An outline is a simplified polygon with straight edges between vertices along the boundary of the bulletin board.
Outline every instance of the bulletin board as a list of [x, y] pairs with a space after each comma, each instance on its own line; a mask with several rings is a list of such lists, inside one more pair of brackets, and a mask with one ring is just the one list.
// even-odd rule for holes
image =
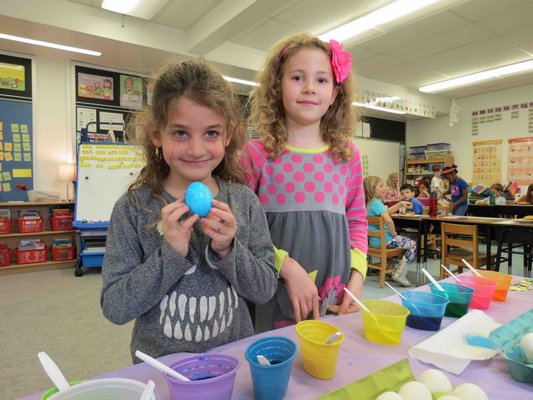
[[[33, 161], [32, 138], [32, 105], [31, 101], [14, 100], [0, 99], [0, 202], [15, 201], [28, 201], [26, 189], [33, 189]], [[17, 188], [17, 186], [26, 188], [24, 190]]]
[[141, 146], [107, 143], [105, 144], [80, 144], [78, 150], [75, 213], [75, 224], [76, 228], [104, 226], [108, 225], [114, 205], [121, 195], [125, 193], [128, 187], [137, 176], [141, 168], [145, 165], [143, 152]]

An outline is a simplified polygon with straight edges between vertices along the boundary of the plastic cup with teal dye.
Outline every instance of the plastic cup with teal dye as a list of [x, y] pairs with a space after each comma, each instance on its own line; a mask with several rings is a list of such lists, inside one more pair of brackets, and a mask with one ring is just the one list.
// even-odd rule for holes
[[444, 315], [446, 307], [449, 302], [447, 298], [436, 294], [419, 291], [406, 291], [401, 294], [403, 295], [402, 302], [403, 306], [410, 310], [410, 314], [407, 316], [406, 325], [412, 328], [417, 329], [431, 331], [438, 331], [441, 326], [442, 319]]
[[475, 276], [461, 276], [461, 284], [469, 287], [475, 290], [470, 304], [470, 308], [477, 309], [487, 309], [490, 307], [491, 301], [494, 295], [497, 283], [484, 278], [479, 277]]
[[[272, 336], [256, 340], [246, 349], [245, 356], [249, 364], [252, 380], [254, 392], [254, 398], [257, 400], [279, 400], [283, 399], [287, 391], [292, 369], [292, 365], [297, 352], [296, 344], [291, 340], [287, 338], [279, 336]], [[269, 361], [271, 365], [262, 365], [258, 362], [257, 355], [262, 355]]]
[[170, 365], [170, 368], [191, 380], [189, 381], [184, 381], [165, 374], [169, 389], [171, 400], [209, 400], [213, 399], [230, 400], [232, 395], [235, 382], [236, 374], [240, 364], [238, 360], [231, 356], [219, 354], [201, 354], [182, 359]]
[[428, 284], [431, 292], [438, 295], [447, 297], [449, 302], [446, 307], [444, 316], [456, 318], [459, 318], [463, 316], [467, 313], [474, 291], [473, 289], [467, 286], [445, 282], [439, 282], [445, 291], [445, 295], [433, 284]]

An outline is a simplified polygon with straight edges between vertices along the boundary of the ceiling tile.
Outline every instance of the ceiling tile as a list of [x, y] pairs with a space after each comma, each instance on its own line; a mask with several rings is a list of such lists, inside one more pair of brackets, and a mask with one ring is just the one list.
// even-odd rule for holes
[[206, 14], [220, 4], [223, 0], [196, 0], [192, 1], [181, 0], [177, 1], [167, 1], [161, 10], [156, 14], [152, 20], [154, 22], [182, 30], [187, 30], [202, 18]]
[[294, 26], [274, 19], [268, 19], [263, 23], [241, 34], [232, 41], [238, 44], [260, 50], [267, 51], [272, 47], [273, 43], [286, 36], [302, 32]]
[[492, 17], [496, 17], [500, 16], [510, 9], [523, 6], [523, 5], [530, 0], [470, 0], [453, 7], [452, 11], [456, 14], [470, 21], [477, 21]]
[[358, 44], [357, 47], [370, 48], [377, 52], [383, 53], [395, 49], [404, 47], [407, 45], [423, 41], [428, 38], [454, 30], [467, 24], [464, 20], [447, 11], [445, 11], [427, 18], [424, 18], [384, 34], [377, 38]]
[[354, 19], [358, 16], [391, 2], [393, 0], [378, 0], [380, 1], [364, 0], [355, 1], [351, 0], [301, 0], [287, 8], [275, 16], [275, 18], [286, 23], [301, 27], [301, 30], [306, 31], [322, 33], [344, 23]]
[[[489, 31], [497, 34], [501, 34], [515, 31], [522, 28], [526, 28], [531, 26], [533, 13], [533, 1], [524, 3], [519, 7], [502, 10], [501, 12], [495, 15], [476, 22], [478, 26]], [[501, 2], [504, 3], [508, 2]]]

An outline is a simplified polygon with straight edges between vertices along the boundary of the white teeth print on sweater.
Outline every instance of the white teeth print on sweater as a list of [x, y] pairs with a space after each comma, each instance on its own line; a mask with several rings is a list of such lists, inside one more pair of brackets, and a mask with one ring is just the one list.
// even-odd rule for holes
[[199, 342], [206, 341], [223, 333], [233, 323], [233, 315], [238, 306], [238, 297], [234, 287], [228, 287], [227, 291], [222, 291], [216, 296], [189, 297], [183, 294], [179, 294], [174, 291], [169, 296], [165, 295], [160, 304], [160, 322], [163, 326], [163, 332], [165, 336], [179, 340]]

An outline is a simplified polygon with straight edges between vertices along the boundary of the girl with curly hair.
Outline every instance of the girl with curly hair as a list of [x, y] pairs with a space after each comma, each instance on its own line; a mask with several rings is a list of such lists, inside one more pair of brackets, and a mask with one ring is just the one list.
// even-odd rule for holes
[[367, 226], [363, 187], [363, 177], [360, 153], [352, 143], [356, 114], [352, 105], [353, 93], [350, 56], [337, 41], [324, 42], [313, 36], [302, 34], [283, 39], [270, 50], [265, 64], [258, 77], [259, 86], [253, 91], [251, 121], [261, 138], [250, 142], [245, 147], [242, 161], [249, 171], [249, 186], [258, 196], [266, 212], [271, 235], [276, 249], [276, 264], [279, 274], [278, 290], [275, 297], [267, 304], [256, 307], [256, 330], [261, 331], [284, 326], [310, 317], [317, 319], [328, 311], [339, 313], [356, 312], [358, 308], [349, 296], [343, 296], [345, 286], [359, 298], [367, 269]]
[[[247, 303], [265, 303], [275, 294], [277, 280], [273, 248], [264, 211], [256, 196], [242, 183], [245, 178], [244, 169], [238, 164], [243, 139], [237, 103], [229, 84], [207, 64], [190, 61], [172, 61], [163, 68], [154, 80], [152, 105], [137, 117], [135, 126], [143, 131], [140, 139], [145, 153], [146, 164], [127, 192], [116, 203], [111, 216], [102, 271], [103, 281], [101, 300], [104, 315], [115, 324], [122, 324], [135, 319], [131, 344], [132, 357], [138, 349], [155, 357], [180, 352], [201, 352], [254, 334], [253, 324]], [[203, 182], [213, 194], [212, 209], [202, 218], [191, 211], [184, 201], [184, 195], [191, 182]]]

